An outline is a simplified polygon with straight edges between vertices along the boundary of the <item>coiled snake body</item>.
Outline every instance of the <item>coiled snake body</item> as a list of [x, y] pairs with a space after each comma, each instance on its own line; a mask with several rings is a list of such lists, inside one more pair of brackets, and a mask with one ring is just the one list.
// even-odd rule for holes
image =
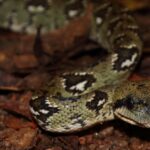
[[65, 26], [65, 24], [69, 24], [69, 21], [85, 15], [87, 7], [91, 6], [91, 15], [90, 22], [89, 37], [103, 46], [109, 53], [108, 57], [103, 62], [99, 62], [94, 65], [83, 70], [68, 71], [54, 77], [45, 87], [43, 93], [34, 95], [30, 103], [30, 109], [35, 119], [42, 128], [48, 131], [55, 132], [70, 132], [84, 129], [94, 124], [99, 123], [117, 118], [119, 118], [129, 123], [145, 127], [150, 127], [150, 95], [148, 91], [150, 88], [150, 82], [148, 81], [133, 82], [129, 81], [124, 82], [128, 77], [140, 59], [142, 48], [142, 43], [138, 33], [138, 27], [134, 19], [127, 10], [113, 4], [105, 0], [95, 0], [91, 1], [85, 0], [33, 0], [35, 1], [27, 0], [0, 0], [0, 9], [1, 27], [9, 28], [14, 31], [20, 32], [23, 31], [29, 33], [35, 33], [38, 26], [41, 26], [44, 32]]

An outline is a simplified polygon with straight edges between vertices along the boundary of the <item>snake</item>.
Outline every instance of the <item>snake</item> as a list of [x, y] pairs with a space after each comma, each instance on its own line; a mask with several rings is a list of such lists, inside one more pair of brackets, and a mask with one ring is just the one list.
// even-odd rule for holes
[[[139, 32], [139, 28], [134, 18], [128, 9], [110, 1], [104, 0], [25, 0], [0, 0], [0, 27], [9, 29], [16, 32], [21, 32], [25, 34], [35, 34], [38, 27], [41, 27], [43, 33], [50, 32], [64, 27], [74, 20], [79, 18], [83, 18], [88, 15], [90, 20], [88, 24], [89, 28], [86, 34], [88, 38], [96, 42], [107, 50], [108, 54], [103, 61], [99, 60], [95, 63], [81, 69], [75, 69], [61, 72], [51, 78], [51, 80], [46, 83], [40, 92], [36, 92], [34, 93], [30, 102], [30, 110], [34, 118], [39, 126], [46, 131], [63, 133], [79, 131], [86, 129], [96, 124], [101, 124], [104, 122], [116, 119], [120, 119], [128, 123], [142, 127], [149, 128], [150, 126], [150, 81], [140, 80], [142, 81], [127, 81], [128, 78], [138, 63], [141, 57], [143, 44]], [[90, 7], [90, 13], [88, 14], [87, 11]]]

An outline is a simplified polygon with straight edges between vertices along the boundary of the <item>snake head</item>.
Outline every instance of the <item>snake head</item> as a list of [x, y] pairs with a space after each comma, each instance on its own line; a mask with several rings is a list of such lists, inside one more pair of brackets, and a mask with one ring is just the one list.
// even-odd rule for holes
[[[141, 86], [141, 84], [133, 84], [133, 89], [128, 91], [130, 94], [125, 96], [124, 98], [120, 99], [117, 100], [114, 104], [114, 112], [115, 116], [116, 116], [121, 119], [131, 124], [137, 125], [143, 127], [150, 128], [150, 96], [149, 91], [150, 87], [145, 85], [147, 84], [146, 83]], [[134, 90], [135, 89], [137, 90]]]

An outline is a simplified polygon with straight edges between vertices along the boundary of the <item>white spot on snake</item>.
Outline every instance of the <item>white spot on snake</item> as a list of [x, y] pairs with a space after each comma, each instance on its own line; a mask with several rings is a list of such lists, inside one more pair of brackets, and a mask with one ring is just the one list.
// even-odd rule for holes
[[128, 25], [128, 28], [133, 29], [137, 29], [140, 28], [136, 25]]
[[137, 53], [136, 53], [132, 56], [131, 60], [129, 59], [122, 63], [121, 65], [122, 69], [124, 67], [128, 67], [132, 65], [134, 63], [137, 56]]
[[[67, 72], [62, 74], [65, 76], [68, 75], [73, 75], [77, 76], [82, 75], [80, 76], [84, 75], [82, 76], [87, 75], [93, 75], [93, 72], [73, 72], [75, 73], [71, 72], [69, 73]], [[63, 80], [65, 81], [64, 77]]]
[[112, 64], [113, 66], [115, 62], [118, 58], [118, 54], [116, 53], [112, 55]]
[[75, 72], [76, 77], [77, 76], [79, 75], [83, 76], [87, 74], [86, 72]]
[[65, 108], [69, 108], [69, 105], [65, 105]]
[[89, 99], [87, 99], [87, 102], [91, 102], [94, 98], [95, 97], [95, 93], [91, 95]]
[[105, 99], [102, 99], [101, 101], [100, 99], [98, 103], [97, 106], [101, 106], [105, 101]]
[[46, 120], [46, 122], [48, 125], [44, 127], [47, 131], [60, 132], [66, 131], [67, 130], [63, 127], [65, 126], [59, 126], [61, 125], [57, 124], [58, 126], [55, 125], [55, 127], [53, 124], [50, 119], [50, 118]]
[[42, 113], [44, 114], [48, 114], [49, 111], [47, 110], [42, 109], [38, 111]]
[[32, 98], [32, 100], [35, 100], [40, 97], [36, 95], [33, 95]]
[[88, 81], [84, 81], [82, 82], [77, 84], [69, 88], [72, 90], [77, 90], [84, 91], [85, 87], [85, 85], [87, 82]]
[[69, 17], [73, 18], [74, 17], [77, 15], [78, 11], [76, 10], [70, 10], [68, 13]]
[[64, 78], [62, 78], [61, 81], [62, 87], [65, 88], [66, 88], [66, 84], [64, 83], [66, 83], [66, 79]]
[[63, 127], [52, 127], [50, 123], [49, 125], [45, 126], [45, 128], [47, 131], [58, 132], [63, 132], [67, 130]]
[[86, 75], [88, 73], [84, 72], [81, 72], [78, 74], [82, 75]]
[[74, 123], [76, 124], [71, 124], [67, 125], [67, 128], [74, 129], [78, 129], [82, 127], [80, 123]]
[[[17, 16], [18, 18], [18, 15], [16, 11], [12, 11], [9, 15], [8, 13], [7, 19], [10, 21], [8, 21], [6, 26], [9, 26], [10, 29], [17, 32], [22, 30], [22, 29], [24, 25], [23, 23], [18, 23]], [[10, 24], [10, 22], [11, 22], [11, 23]]]
[[138, 46], [134, 43], [126, 45], [120, 45], [120, 48], [125, 48], [129, 49], [136, 48]]
[[51, 102], [50, 101], [48, 97], [47, 97], [45, 101], [45, 105], [46, 104], [50, 107], [58, 108], [59, 107], [55, 104]]
[[44, 7], [42, 6], [30, 6], [32, 5], [28, 6], [28, 11], [31, 12], [43, 12], [44, 11]]
[[41, 115], [31, 107], [30, 106], [30, 111], [35, 115]]
[[11, 30], [18, 32], [22, 30], [22, 28], [21, 24], [19, 24], [13, 23], [10, 28], [11, 28]]
[[26, 32], [32, 34], [36, 34], [37, 32], [36, 28], [32, 26], [27, 26], [25, 29]]
[[77, 72], [75, 72], [76, 77], [78, 75], [80, 74]]
[[76, 118], [71, 120], [71, 124], [74, 124], [80, 120], [82, 120], [82, 117], [81, 116]]
[[[89, 118], [91, 119], [86, 119], [84, 120], [85, 126], [87, 126], [93, 123], [95, 119]], [[99, 121], [99, 123], [100, 123], [100, 122]]]
[[102, 18], [101, 17], [97, 17], [96, 20], [96, 22], [99, 26], [102, 22]]

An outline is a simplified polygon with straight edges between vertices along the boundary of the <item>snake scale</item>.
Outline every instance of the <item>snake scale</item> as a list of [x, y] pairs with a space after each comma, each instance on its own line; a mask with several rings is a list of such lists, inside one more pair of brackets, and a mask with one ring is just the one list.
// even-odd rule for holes
[[43, 32], [51, 31], [55, 29], [58, 29], [70, 23], [70, 21], [82, 16], [84, 17], [87, 7], [91, 6], [90, 28], [88, 34], [90, 39], [94, 40], [107, 50], [109, 54], [104, 61], [98, 61], [95, 65], [82, 69], [64, 72], [53, 77], [51, 81], [43, 87], [43, 92], [34, 95], [30, 103], [30, 109], [37, 123], [45, 130], [53, 132], [62, 132], [62, 133], [82, 130], [95, 124], [100, 123], [117, 118], [119, 118], [129, 123], [140, 126], [150, 128], [150, 92], [147, 91], [150, 89], [150, 81], [126, 81], [138, 62], [140, 58], [142, 50], [142, 43], [138, 31], [138, 27], [134, 19], [127, 9], [121, 7], [106, 0], [36, 0], [0, 0], [0, 26], [3, 28], [8, 28], [14, 31], [32, 34], [36, 33], [38, 27], [41, 26]]

